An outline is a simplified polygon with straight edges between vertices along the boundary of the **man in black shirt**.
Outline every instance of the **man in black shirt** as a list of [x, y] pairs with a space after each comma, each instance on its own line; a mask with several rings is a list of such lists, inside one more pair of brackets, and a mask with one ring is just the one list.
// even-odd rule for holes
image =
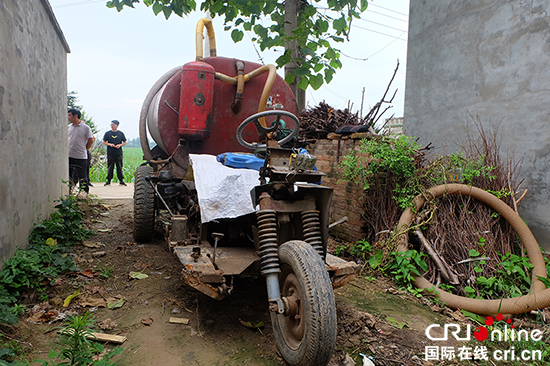
[[106, 132], [103, 139], [103, 144], [107, 146], [107, 156], [108, 170], [107, 181], [104, 186], [110, 185], [111, 180], [113, 177], [114, 167], [116, 164], [117, 172], [117, 177], [121, 185], [126, 186], [123, 180], [124, 177], [122, 169], [123, 165], [123, 153], [122, 148], [127, 142], [125, 135], [122, 131], [118, 131], [119, 121], [113, 120], [111, 123], [111, 131]]

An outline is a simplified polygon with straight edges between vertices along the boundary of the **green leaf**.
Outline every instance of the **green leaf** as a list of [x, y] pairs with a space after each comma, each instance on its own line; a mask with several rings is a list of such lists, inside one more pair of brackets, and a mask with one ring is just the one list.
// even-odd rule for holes
[[122, 307], [125, 303], [127, 301], [123, 298], [109, 303], [108, 302], [107, 307], [110, 309], [114, 309]]
[[299, 77], [310, 75], [310, 71], [308, 68], [302, 67], [300, 67], [294, 70], [294, 75], [298, 76]]
[[264, 27], [258, 24], [254, 26], [254, 32], [260, 36], [263, 39], [267, 38], [268, 34], [268, 30]]
[[231, 37], [234, 42], [236, 43], [242, 40], [244, 36], [244, 34], [241, 30], [237, 29], [234, 29], [231, 33]]
[[473, 321], [479, 324], [484, 324], [484, 318], [480, 315], [464, 310], [461, 310], [462, 314], [469, 318]]
[[223, 7], [224, 4], [223, 1], [219, 0], [215, 2], [214, 2], [210, 8], [210, 11], [214, 13], [218, 13]]
[[338, 32], [342, 32], [346, 30], [347, 28], [347, 23], [344, 17], [340, 17], [342, 18], [336, 19], [333, 22], [333, 29], [337, 31]]
[[550, 279], [548, 278], [542, 277], [537, 275], [536, 277], [541, 281], [543, 282], [546, 288], [550, 288]]
[[337, 54], [333, 48], [328, 48], [324, 55], [325, 58], [332, 60], [337, 58]]
[[328, 31], [329, 25], [328, 21], [324, 20], [318, 20], [317, 22], [317, 26], [318, 26], [321, 33], [326, 33]]
[[317, 90], [323, 85], [324, 81], [323, 76], [320, 74], [315, 74], [317, 75], [310, 76], [310, 78], [309, 82], [313, 89], [316, 90]]
[[143, 279], [148, 278], [148, 275], [145, 274], [141, 272], [135, 272], [133, 271], [129, 273], [130, 278], [137, 279]]
[[311, 57], [316, 56], [316, 52], [306, 47], [302, 47], [304, 48], [300, 48], [300, 53], [304, 54], [302, 55], [313, 56]]
[[325, 80], [327, 84], [331, 81], [335, 72], [334, 69], [327, 68], [326, 67], [324, 71], [325, 75]]
[[408, 326], [405, 322], [399, 321], [396, 319], [392, 317], [386, 317], [386, 321], [392, 326], [398, 329], [403, 329], [406, 325], [408, 328]]
[[377, 249], [376, 253], [369, 258], [368, 263], [370, 264], [371, 268], [375, 269], [382, 263], [383, 257], [383, 253], [381, 249]]
[[277, 4], [275, 3], [277, 2], [267, 2], [264, 8], [264, 14], [271, 14], [275, 8]]
[[164, 6], [162, 10], [165, 17], [165, 19], [167, 19], [168, 20], [172, 13], [172, 8], [168, 6]]
[[153, 13], [154, 11], [155, 16], [159, 14], [163, 9], [163, 5], [160, 3], [155, 2], [152, 7]]
[[295, 75], [290, 73], [285, 75], [285, 82], [290, 85], [290, 84], [294, 83], [295, 79]]
[[309, 84], [309, 81], [306, 76], [305, 76], [301, 78], [298, 83], [298, 87], [302, 89], [302, 90], [306, 90]]
[[474, 249], [471, 249], [469, 252], [469, 256], [472, 257], [477, 257], [481, 254], [479, 252]]
[[72, 300], [76, 297], [80, 295], [80, 291], [78, 290], [77, 292], [71, 295], [70, 295], [64, 300], [63, 307], [68, 307]]

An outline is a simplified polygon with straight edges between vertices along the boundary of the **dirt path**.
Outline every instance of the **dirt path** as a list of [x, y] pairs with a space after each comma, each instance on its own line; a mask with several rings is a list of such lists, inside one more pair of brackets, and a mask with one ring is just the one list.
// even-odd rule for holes
[[[74, 312], [94, 311], [98, 324], [108, 324], [103, 331], [107, 333], [126, 336], [123, 353], [115, 358], [117, 365], [147, 366], [152, 365], [172, 366], [223, 365], [285, 365], [275, 346], [267, 305], [264, 278], [236, 278], [234, 293], [222, 301], [216, 301], [186, 286], [180, 278], [181, 264], [168, 250], [160, 229], [151, 244], [136, 244], [132, 239], [133, 203], [131, 199], [119, 200], [105, 200], [98, 204], [86, 206], [86, 221], [96, 234], [75, 250], [79, 269], [96, 271], [64, 277], [57, 285], [49, 288], [46, 294], [51, 301], [43, 306], [52, 309], [68, 296], [79, 289], [82, 293], [67, 310], [57, 307], [57, 311]], [[442, 321], [441, 316], [401, 294], [393, 294], [384, 290], [392, 286], [390, 282], [375, 283], [360, 278], [336, 291], [338, 322], [338, 341], [330, 366], [343, 365], [348, 353], [361, 365], [359, 352], [373, 354], [377, 365], [422, 365], [424, 331], [429, 324]], [[25, 322], [20, 327], [34, 343], [34, 356], [44, 357], [56, 336], [55, 332], [46, 332], [60, 323], [48, 325]], [[124, 304], [118, 308], [112, 309], [90, 306], [101, 299], [124, 299]], [[244, 327], [240, 321], [266, 324], [260, 330]], [[173, 324], [168, 321], [173, 317], [189, 319], [189, 324]], [[147, 274], [145, 279], [130, 279], [129, 275], [131, 271]], [[28, 306], [38, 299], [30, 297]], [[112, 271], [108, 278], [99, 275]]]

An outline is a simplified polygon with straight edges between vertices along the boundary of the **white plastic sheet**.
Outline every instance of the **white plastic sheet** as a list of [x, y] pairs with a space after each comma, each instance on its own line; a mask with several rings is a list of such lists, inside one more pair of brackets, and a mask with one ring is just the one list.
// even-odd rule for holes
[[190, 154], [189, 157], [192, 165], [193, 173], [199, 201], [202, 224], [216, 219], [229, 218], [233, 218], [251, 213], [256, 211], [253, 205], [250, 193], [251, 189], [259, 184], [259, 174], [257, 170], [231, 168], [223, 165], [216, 160], [216, 156], [203, 154]]

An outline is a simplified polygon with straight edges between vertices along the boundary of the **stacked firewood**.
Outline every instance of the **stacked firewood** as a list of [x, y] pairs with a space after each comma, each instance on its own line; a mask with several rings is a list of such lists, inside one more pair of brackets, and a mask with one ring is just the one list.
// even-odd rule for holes
[[308, 109], [301, 113], [300, 118], [300, 129], [298, 133], [298, 141], [301, 143], [309, 141], [307, 140], [325, 139], [329, 133], [333, 132], [341, 126], [361, 124], [359, 120], [358, 113], [351, 113], [347, 108], [343, 110], [335, 109], [324, 102], [321, 102], [318, 106]]

